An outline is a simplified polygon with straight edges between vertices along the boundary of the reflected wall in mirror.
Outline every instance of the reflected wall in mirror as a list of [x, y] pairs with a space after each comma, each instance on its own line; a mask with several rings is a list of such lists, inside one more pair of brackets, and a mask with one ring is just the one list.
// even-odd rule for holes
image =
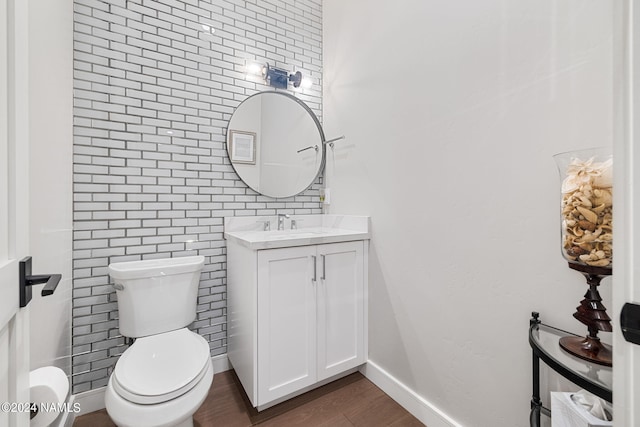
[[232, 164], [237, 174], [250, 188], [263, 195], [276, 198], [290, 197], [305, 191], [316, 179], [322, 170], [325, 155], [324, 136], [320, 123], [311, 109], [301, 101], [286, 92], [259, 92], [241, 103], [231, 117], [227, 131], [227, 150]]

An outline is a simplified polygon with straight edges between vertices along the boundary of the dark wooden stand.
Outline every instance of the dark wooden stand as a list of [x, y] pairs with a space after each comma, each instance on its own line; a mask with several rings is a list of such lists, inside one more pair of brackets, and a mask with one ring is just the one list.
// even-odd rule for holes
[[564, 350], [578, 357], [600, 365], [612, 366], [612, 350], [610, 346], [601, 342], [597, 335], [599, 331], [612, 332], [610, 320], [598, 291], [598, 287], [602, 279], [612, 274], [612, 269], [607, 267], [593, 267], [569, 262], [569, 268], [579, 271], [585, 276], [589, 288], [573, 316], [588, 327], [588, 335], [584, 337], [564, 337], [560, 339], [559, 344]]

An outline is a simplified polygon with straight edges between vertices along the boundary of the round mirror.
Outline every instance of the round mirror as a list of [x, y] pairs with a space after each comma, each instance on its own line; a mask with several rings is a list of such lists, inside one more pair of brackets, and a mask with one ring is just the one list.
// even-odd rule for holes
[[227, 149], [230, 160], [237, 174], [250, 188], [263, 195], [276, 198], [290, 197], [299, 194], [310, 186], [321, 172], [324, 162], [324, 135], [319, 122], [311, 109], [300, 100], [286, 93], [280, 92], [261, 92], [251, 96], [241, 103], [231, 117], [227, 131]]

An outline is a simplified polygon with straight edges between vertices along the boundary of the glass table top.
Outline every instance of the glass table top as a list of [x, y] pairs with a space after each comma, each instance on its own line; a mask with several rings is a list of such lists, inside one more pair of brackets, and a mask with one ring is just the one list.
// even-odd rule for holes
[[[577, 335], [540, 323], [531, 327], [530, 338], [537, 349], [562, 367], [595, 386], [607, 390], [610, 394], [612, 387], [612, 368], [592, 363], [573, 356], [562, 349], [559, 344], [559, 339], [566, 336], [575, 336]], [[544, 356], [540, 357], [544, 360]]]

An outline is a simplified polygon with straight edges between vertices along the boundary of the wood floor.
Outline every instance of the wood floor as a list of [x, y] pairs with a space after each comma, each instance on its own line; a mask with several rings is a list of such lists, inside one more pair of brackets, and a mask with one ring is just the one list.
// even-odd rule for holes
[[[298, 397], [258, 413], [250, 404], [233, 370], [215, 374], [214, 382], [206, 399], [194, 416], [194, 427], [246, 427], [260, 424], [261, 427], [285, 427], [290, 426], [321, 427], [343, 427], [360, 426], [367, 427], [384, 426], [403, 427], [424, 426], [419, 421], [384, 393], [360, 373], [355, 373]], [[78, 417], [72, 427], [111, 427], [115, 426], [108, 416], [105, 409]]]

